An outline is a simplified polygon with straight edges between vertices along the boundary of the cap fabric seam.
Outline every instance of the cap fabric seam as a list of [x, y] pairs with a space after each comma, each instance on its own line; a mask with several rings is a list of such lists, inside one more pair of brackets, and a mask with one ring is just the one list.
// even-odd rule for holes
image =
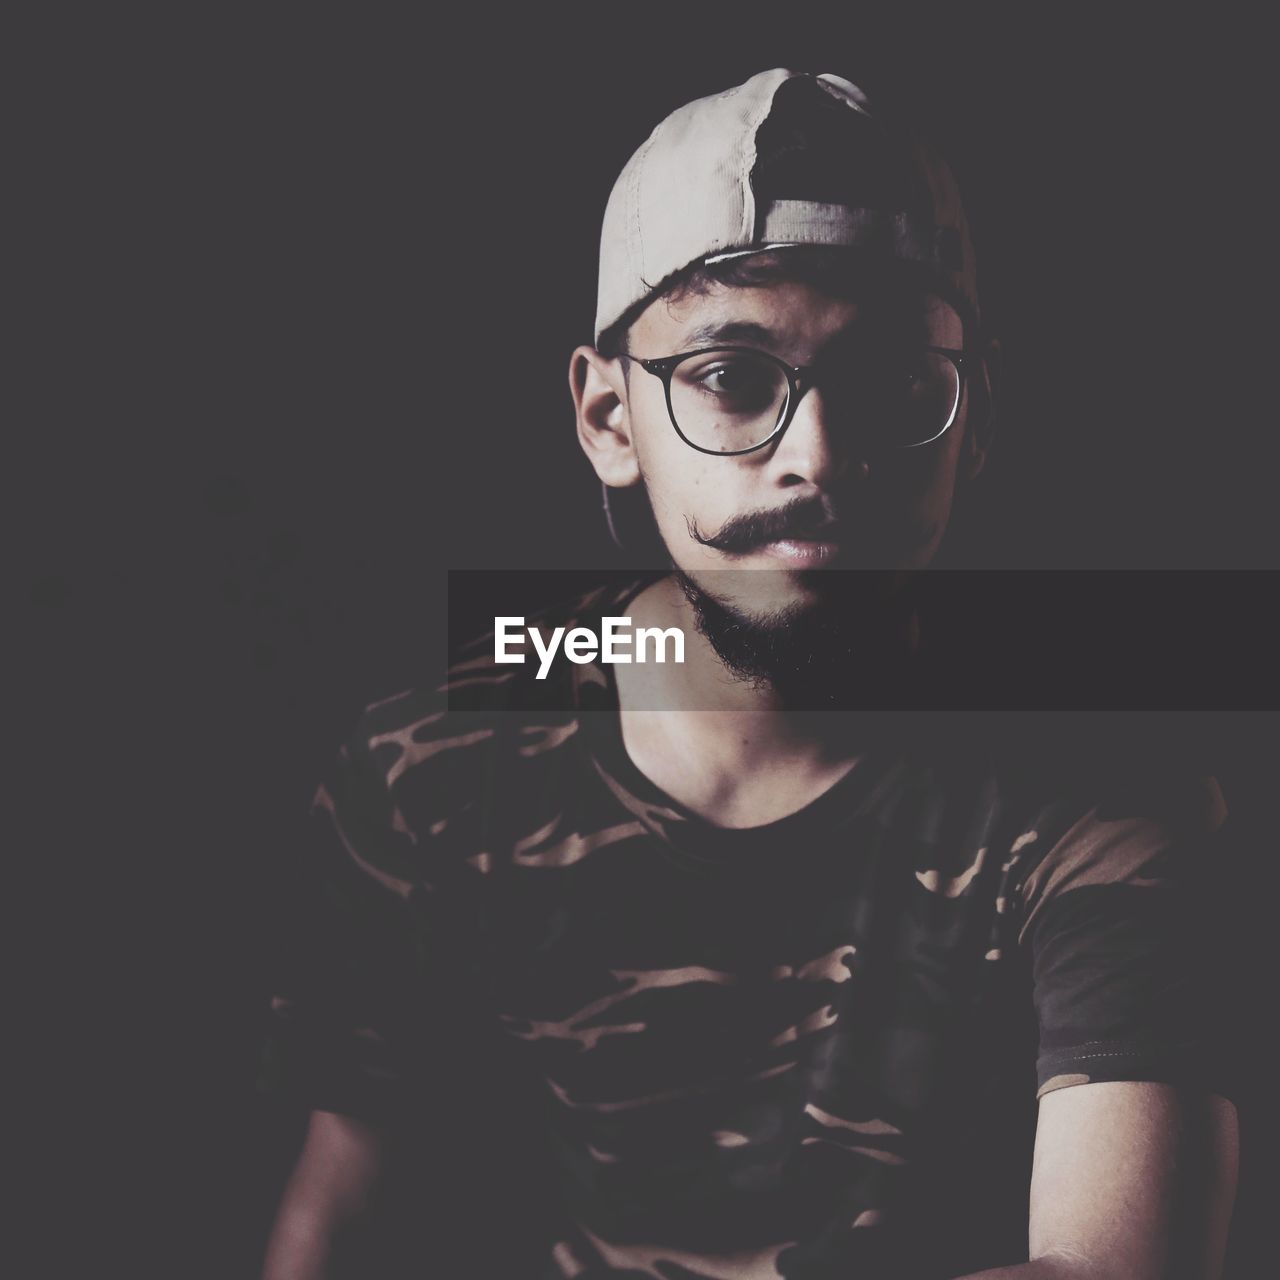
[[662, 126], [661, 125], [647, 137], [637, 157], [631, 184], [631, 202], [634, 225], [634, 243], [632, 247], [639, 260], [634, 264], [636, 277], [643, 282], [645, 278], [645, 261], [642, 222], [640, 214], [640, 191], [642, 174], [649, 153]]

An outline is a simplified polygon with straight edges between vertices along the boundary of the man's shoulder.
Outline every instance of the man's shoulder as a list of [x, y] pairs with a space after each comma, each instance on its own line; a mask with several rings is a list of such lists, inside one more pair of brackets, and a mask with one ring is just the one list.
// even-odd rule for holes
[[[364, 704], [341, 750], [344, 758], [362, 763], [365, 772], [379, 779], [409, 823], [411, 813], [430, 830], [441, 829], [448, 813], [492, 802], [498, 790], [513, 804], [535, 773], [544, 786], [549, 780], [548, 759], [575, 734], [582, 683], [593, 679], [593, 669], [558, 661], [541, 678], [536, 660], [514, 663], [498, 661], [494, 627], [450, 645], [444, 671]], [[585, 592], [530, 613], [524, 623], [544, 634], [590, 622], [608, 602], [609, 593], [602, 589]]]
[[1177, 724], [1149, 719], [1142, 723], [1116, 715], [1057, 715], [1024, 718], [1024, 733], [1008, 735], [1001, 745], [999, 770], [1010, 792], [1019, 796], [1020, 829], [1008, 854], [1010, 886], [1023, 914], [1022, 932], [1060, 903], [1064, 911], [1155, 910], [1160, 893], [1189, 897], [1219, 876], [1228, 866], [1222, 836], [1229, 809], [1211, 765]]
[[941, 792], [992, 798], [998, 807], [1002, 865], [1011, 882], [1033, 890], [1119, 883], [1144, 886], [1182, 882], [1210, 872], [1222, 854], [1220, 836], [1229, 809], [1209, 760], [1196, 744], [1193, 723], [1101, 713], [1021, 712], [903, 718], [912, 758], [927, 768], [920, 774]]
[[998, 759], [1006, 775], [1017, 779], [1027, 797], [1058, 817], [1058, 823], [1072, 823], [1086, 813], [1102, 823], [1133, 822], [1194, 835], [1209, 834], [1222, 825], [1227, 810], [1210, 761], [1196, 740], [1194, 723], [1176, 718], [1133, 716], [1122, 713], [1060, 713], [1019, 717], [1026, 726], [1020, 733], [1004, 735]]

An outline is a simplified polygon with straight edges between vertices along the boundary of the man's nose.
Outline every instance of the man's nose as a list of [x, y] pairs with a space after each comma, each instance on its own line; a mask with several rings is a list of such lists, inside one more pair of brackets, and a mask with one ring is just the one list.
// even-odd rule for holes
[[830, 396], [825, 396], [820, 387], [811, 385], [803, 390], [789, 422], [769, 461], [780, 482], [793, 484], [806, 481], [822, 489], [828, 489], [842, 480], [850, 469], [859, 463], [860, 440], [864, 436], [849, 419], [847, 407], [842, 413], [835, 410]]

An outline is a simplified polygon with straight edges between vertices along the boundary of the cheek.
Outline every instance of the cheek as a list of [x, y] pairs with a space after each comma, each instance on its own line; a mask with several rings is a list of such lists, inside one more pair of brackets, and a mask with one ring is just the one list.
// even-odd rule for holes
[[632, 406], [633, 439], [644, 483], [660, 529], [666, 536], [677, 535], [687, 540], [686, 519], [693, 518], [703, 529], [712, 529], [731, 512], [725, 471], [732, 464], [700, 454], [683, 443], [670, 423], [661, 398], [655, 406], [646, 401]]
[[869, 489], [879, 519], [883, 520], [887, 540], [882, 551], [887, 563], [897, 568], [922, 569], [933, 560], [950, 524], [960, 450], [958, 437], [944, 449], [924, 449], [911, 452], [885, 465], [880, 474], [880, 483]]
[[656, 520], [669, 545], [673, 538], [688, 542], [688, 522], [692, 520], [704, 531], [714, 531], [731, 512], [723, 486], [708, 469], [700, 465], [696, 455], [685, 447], [684, 452], [689, 458], [678, 456], [674, 458], [667, 451], [647, 462], [642, 458], [642, 473]]
[[880, 491], [888, 502], [935, 512], [948, 510], [951, 504], [960, 463], [963, 438], [961, 431], [951, 432], [935, 445], [907, 451], [882, 459]]
[[904, 514], [911, 512], [934, 514], [948, 507], [951, 487], [948, 478], [955, 470], [946, 460], [938, 457], [924, 458], [917, 455], [903, 459], [893, 458], [882, 461], [879, 483], [874, 486], [874, 497], [876, 505], [888, 511]]

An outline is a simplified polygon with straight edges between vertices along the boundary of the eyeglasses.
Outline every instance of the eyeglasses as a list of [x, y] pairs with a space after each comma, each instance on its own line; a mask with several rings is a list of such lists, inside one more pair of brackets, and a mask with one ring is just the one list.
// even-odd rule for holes
[[[725, 456], [741, 455], [763, 448], [786, 430], [804, 393], [817, 382], [817, 366], [797, 367], [755, 348], [725, 346], [701, 349], [656, 359], [633, 358], [642, 368], [663, 381], [668, 411], [675, 430], [686, 444], [700, 452]], [[822, 366], [821, 380], [868, 441], [890, 449], [921, 447], [940, 438], [956, 419], [963, 392], [968, 353], [940, 347], [863, 351], [858, 356]]]

